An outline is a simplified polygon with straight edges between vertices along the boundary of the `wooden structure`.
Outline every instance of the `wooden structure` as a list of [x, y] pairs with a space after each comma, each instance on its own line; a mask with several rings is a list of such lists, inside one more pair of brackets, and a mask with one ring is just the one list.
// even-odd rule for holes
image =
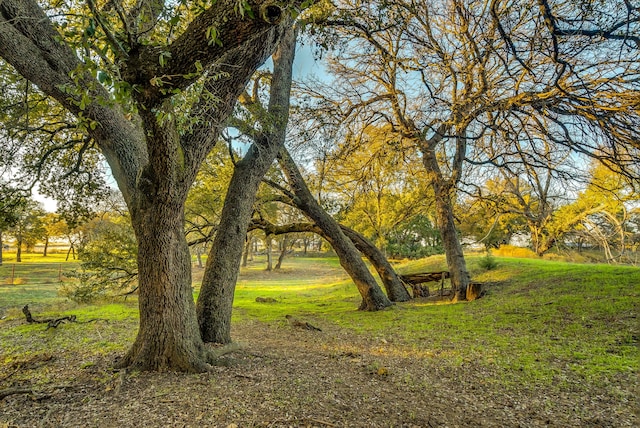
[[414, 298], [421, 297], [428, 297], [430, 293], [428, 285], [422, 285], [426, 283], [440, 281], [441, 285], [440, 290], [440, 295], [443, 295], [444, 289], [444, 279], [451, 277], [448, 271], [441, 271], [439, 272], [429, 272], [401, 275], [400, 276], [401, 280], [412, 288], [413, 296]]

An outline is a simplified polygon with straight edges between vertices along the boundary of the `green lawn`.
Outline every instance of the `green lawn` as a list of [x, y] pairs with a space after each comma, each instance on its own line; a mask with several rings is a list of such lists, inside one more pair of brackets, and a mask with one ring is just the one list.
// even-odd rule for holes
[[15, 263], [15, 253], [3, 253], [3, 263], [0, 267], [0, 311], [15, 307], [21, 307], [25, 304], [31, 304], [48, 306], [61, 303], [64, 299], [58, 296], [58, 288], [61, 284], [70, 280], [67, 275], [72, 270], [78, 268], [78, 262], [74, 260], [66, 261], [66, 253], [52, 253], [44, 258], [42, 254], [28, 253], [23, 253], [21, 263]]
[[[468, 262], [474, 280], [486, 282], [487, 295], [476, 302], [456, 304], [428, 304], [417, 301], [401, 304], [379, 313], [366, 313], [355, 311], [359, 299], [351, 282], [336, 276], [318, 277], [314, 280], [295, 281], [295, 275], [284, 280], [276, 275], [256, 281], [240, 281], [237, 287], [235, 319], [238, 323], [247, 318], [270, 322], [281, 319], [286, 313], [301, 314], [308, 318], [331, 322], [360, 334], [392, 340], [419, 355], [440, 356], [447, 365], [463, 365], [467, 362], [501, 368], [505, 378], [498, 381], [509, 383], [529, 382], [549, 384], [562, 382], [567, 369], [585, 378], [602, 378], [608, 374], [638, 370], [640, 355], [638, 350], [640, 299], [640, 269], [634, 267], [574, 264], [532, 259], [497, 258], [498, 268], [484, 272], [479, 266], [479, 257], [469, 257]], [[443, 257], [430, 258], [397, 266], [402, 273], [444, 269], [446, 265]], [[257, 296], [276, 298], [278, 303], [267, 304], [254, 302]], [[304, 269], [306, 260], [297, 260], [293, 262]]]
[[[233, 319], [235, 323], [252, 322], [281, 323], [286, 313], [325, 325], [333, 325], [360, 335], [393, 343], [398, 350], [419, 359], [437, 359], [445, 367], [460, 367], [470, 363], [502, 373], [502, 377], [489, 379], [506, 387], [525, 384], [551, 387], [569, 384], [607, 382], [610, 376], [637, 373], [639, 360], [640, 269], [634, 267], [576, 264], [553, 261], [496, 257], [498, 267], [487, 272], [480, 268], [479, 257], [469, 257], [468, 264], [474, 280], [486, 282], [486, 296], [474, 302], [454, 304], [429, 304], [421, 300], [398, 304], [386, 311], [369, 313], [357, 311], [360, 296], [335, 259], [290, 257], [281, 271], [264, 272], [264, 263], [256, 262], [243, 270], [237, 284]], [[37, 316], [72, 313], [80, 319], [101, 318], [112, 320], [102, 327], [98, 336], [78, 326], [66, 325], [55, 333], [56, 346], [83, 354], [126, 348], [135, 335], [137, 316], [135, 299], [100, 305], [78, 305], [66, 302], [56, 295], [57, 284], [0, 286], [0, 307], [9, 321], [21, 319], [20, 307], [27, 303], [36, 304]], [[53, 337], [39, 325], [27, 325], [13, 322], [0, 328], [0, 341], [13, 344], [2, 350], [0, 362], [18, 359], [23, 353], [36, 352], [47, 344], [33, 337]], [[431, 257], [423, 260], [402, 263], [397, 266], [401, 273], [444, 269], [444, 257]], [[257, 303], [255, 297], [272, 297], [276, 303]], [[29, 277], [37, 277], [41, 265], [34, 264]], [[50, 269], [54, 273], [60, 264], [51, 264]], [[4, 276], [8, 266], [2, 266], [0, 274]]]

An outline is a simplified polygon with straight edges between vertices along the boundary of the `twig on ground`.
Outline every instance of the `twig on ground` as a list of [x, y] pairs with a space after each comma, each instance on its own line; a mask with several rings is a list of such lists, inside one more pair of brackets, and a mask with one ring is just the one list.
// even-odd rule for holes
[[314, 418], [307, 418], [309, 421], [317, 423], [323, 425], [333, 427], [337, 427], [337, 425], [330, 422], [329, 422]]
[[33, 389], [29, 388], [8, 388], [6, 389], [0, 390], [0, 400], [5, 399], [3, 398], [13, 395], [34, 393]]
[[120, 371], [117, 383], [115, 390], [115, 395], [119, 395], [124, 385], [127, 374], [127, 369], [125, 368]]
[[20, 364], [18, 364], [15, 370], [7, 375], [0, 379], [0, 382], [3, 382], [8, 379], [12, 376], [18, 372], [19, 372], [23, 365], [22, 363]]

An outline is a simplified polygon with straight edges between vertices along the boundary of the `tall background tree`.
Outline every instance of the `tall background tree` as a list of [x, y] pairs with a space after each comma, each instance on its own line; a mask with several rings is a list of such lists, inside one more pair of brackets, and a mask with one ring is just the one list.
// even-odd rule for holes
[[27, 199], [25, 203], [20, 208], [15, 211], [15, 222], [8, 232], [14, 237], [16, 248], [16, 262], [22, 262], [21, 258], [23, 249], [33, 252], [36, 244], [43, 239], [46, 235], [44, 220], [45, 212], [41, 203], [31, 199]]
[[24, 211], [28, 199], [26, 197], [24, 193], [1, 181], [0, 182], [0, 265], [3, 263], [4, 237], [7, 232], [14, 227], [15, 227], [20, 217], [20, 213]]
[[445, 0], [426, 2], [408, 0], [363, 2], [345, 0], [336, 3], [336, 10], [326, 21], [329, 35], [339, 41], [327, 55], [329, 70], [340, 79], [328, 85], [310, 84], [307, 93], [318, 101], [312, 107], [322, 113], [324, 122], [342, 123], [358, 138], [368, 126], [388, 127], [395, 135], [388, 141], [406, 151], [419, 152], [436, 200], [436, 217], [457, 299], [463, 299], [469, 278], [456, 228], [454, 210], [461, 180], [469, 174], [471, 165], [489, 165], [500, 167], [518, 147], [536, 160], [544, 154], [539, 147], [552, 145], [552, 149], [596, 158], [614, 168], [637, 176], [638, 75], [637, 37], [638, 10], [625, 1], [610, 3], [589, 2], [503, 1], [473, 1]]

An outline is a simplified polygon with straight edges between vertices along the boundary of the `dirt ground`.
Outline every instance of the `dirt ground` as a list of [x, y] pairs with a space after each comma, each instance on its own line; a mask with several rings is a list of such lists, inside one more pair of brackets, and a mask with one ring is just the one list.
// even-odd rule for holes
[[495, 381], [500, 375], [470, 362], [460, 367], [442, 366], [442, 360], [415, 349], [404, 349], [386, 340], [356, 336], [337, 327], [326, 327], [320, 332], [297, 329], [283, 322], [269, 324], [248, 321], [234, 327], [233, 337], [243, 345], [241, 349], [226, 355], [210, 373], [200, 374], [117, 372], [110, 369], [116, 355], [109, 354], [96, 361], [79, 363], [76, 356], [65, 353], [34, 358], [27, 364], [18, 365], [13, 372], [33, 373], [33, 382], [25, 383], [25, 377], [8, 373], [0, 377], [0, 389], [21, 388], [32, 392], [10, 395], [0, 400], [0, 427], [385, 427], [631, 427], [640, 425], [637, 396], [630, 392], [630, 385], [638, 385], [637, 374], [617, 379], [608, 385], [568, 385], [560, 387], [528, 389]]

